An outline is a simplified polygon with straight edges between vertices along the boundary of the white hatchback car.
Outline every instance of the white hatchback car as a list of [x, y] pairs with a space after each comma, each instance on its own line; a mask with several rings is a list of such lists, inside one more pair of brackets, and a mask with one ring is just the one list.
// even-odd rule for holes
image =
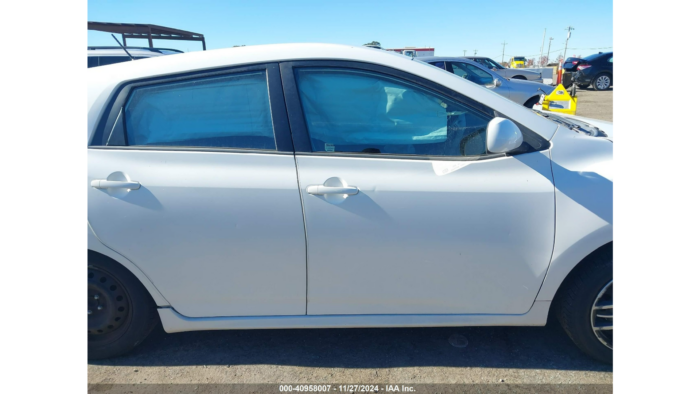
[[567, 117], [548, 118], [455, 75], [407, 57], [366, 48], [321, 44], [293, 44], [243, 47], [159, 57], [146, 62], [131, 62], [88, 70], [88, 357], [103, 358], [125, 353], [142, 341], [159, 320], [166, 332], [233, 329], [444, 326], [543, 326], [551, 310], [580, 349], [601, 361], [612, 361], [612, 142], [603, 131]]

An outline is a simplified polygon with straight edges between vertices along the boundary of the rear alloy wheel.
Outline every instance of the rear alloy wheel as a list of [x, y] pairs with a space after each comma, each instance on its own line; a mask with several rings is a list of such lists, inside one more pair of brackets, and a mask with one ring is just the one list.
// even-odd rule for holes
[[609, 75], [605, 74], [601, 74], [594, 79], [592, 84], [594, 89], [598, 91], [606, 90], [610, 88], [611, 84], [611, 79]]
[[89, 254], [88, 275], [88, 359], [101, 359], [121, 355], [128, 352], [144, 340], [153, 328], [157, 320], [157, 315], [155, 303], [141, 283], [125, 268], [117, 263], [102, 256], [96, 257]]

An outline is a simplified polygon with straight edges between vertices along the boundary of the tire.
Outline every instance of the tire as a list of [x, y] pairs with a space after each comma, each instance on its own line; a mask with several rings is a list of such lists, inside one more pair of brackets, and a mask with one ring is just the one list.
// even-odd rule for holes
[[517, 76], [513, 76], [511, 79], [523, 80], [527, 80], [526, 77], [518, 75]]
[[538, 103], [540, 98], [538, 95], [527, 100], [523, 105], [527, 108], [532, 109], [534, 105]]
[[595, 77], [590, 85], [594, 88], [593, 89], [597, 91], [601, 91], [609, 89], [612, 84], [612, 77], [608, 74], [604, 73]]
[[589, 87], [591, 85], [589, 84], [577, 84], [578, 88], [583, 89], [585, 89]]
[[[612, 244], [599, 249], [588, 257], [581, 267], [576, 269], [565, 282], [555, 301], [555, 314], [565, 331], [581, 351], [594, 358], [605, 363], [612, 364], [613, 357], [612, 338]], [[601, 330], [600, 328], [609, 324], [609, 330]], [[594, 331], [594, 325], [600, 329]]]
[[144, 340], [153, 329], [158, 320], [155, 302], [147, 291], [137, 278], [121, 265], [110, 259], [93, 252], [88, 252], [88, 359], [103, 359], [122, 355], [130, 351]]

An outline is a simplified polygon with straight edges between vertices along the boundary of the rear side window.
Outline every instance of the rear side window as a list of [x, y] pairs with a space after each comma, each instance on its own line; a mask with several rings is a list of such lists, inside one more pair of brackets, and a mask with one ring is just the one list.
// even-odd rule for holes
[[494, 78], [487, 72], [471, 64], [465, 63], [453, 62], [451, 63], [452, 69], [454, 74], [464, 78], [472, 82], [483, 86], [492, 85], [494, 82]]
[[224, 147], [250, 149], [275, 149], [275, 146], [266, 71], [256, 71], [247, 73], [134, 88], [124, 108], [124, 125], [126, 132], [127, 145], [138, 146]]
[[300, 98], [313, 151], [318, 152], [340, 152], [445, 156], [472, 156], [486, 154], [485, 136], [487, 124], [492, 118], [472, 108], [441, 96], [416, 85], [378, 73], [358, 70], [334, 68], [325, 69], [315, 68], [302, 68], [295, 71]]

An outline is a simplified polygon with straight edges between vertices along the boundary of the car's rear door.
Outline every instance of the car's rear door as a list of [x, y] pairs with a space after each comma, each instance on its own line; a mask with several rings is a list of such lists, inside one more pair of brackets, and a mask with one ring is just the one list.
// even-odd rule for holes
[[292, 128], [307, 230], [308, 280], [308, 315], [347, 314], [526, 313], [533, 303], [549, 263], [554, 240], [554, 192], [547, 141], [526, 130], [526, 142], [516, 155], [489, 155], [485, 148], [485, 127], [495, 115], [494, 111], [449, 89], [399, 71], [366, 63], [316, 61], [281, 64], [286, 100]]
[[126, 257], [143, 270], [175, 310], [186, 316], [304, 315], [306, 308], [306, 266], [304, 225], [291, 140], [277, 64], [266, 64], [192, 75], [175, 75], [167, 78], [131, 82], [116, 94], [99, 125], [88, 152], [88, 219], [97, 236], [105, 245]]

